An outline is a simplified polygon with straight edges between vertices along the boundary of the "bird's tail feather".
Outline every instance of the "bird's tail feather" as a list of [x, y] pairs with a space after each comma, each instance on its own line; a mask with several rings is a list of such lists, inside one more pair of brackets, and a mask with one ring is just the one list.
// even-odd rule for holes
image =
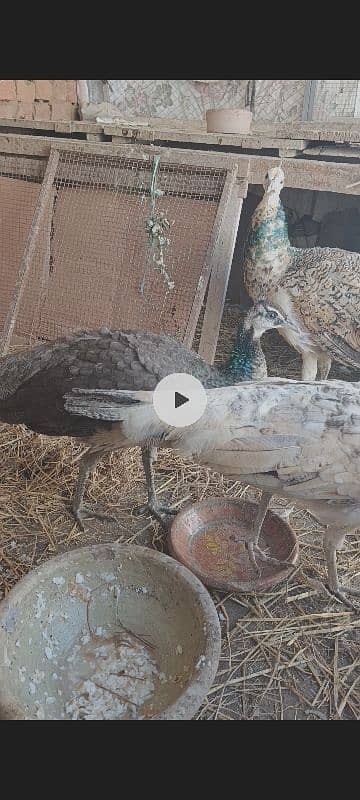
[[121, 421], [127, 418], [129, 406], [137, 406], [152, 403], [153, 392], [144, 391], [106, 390], [100, 390], [73, 389], [71, 393], [64, 395], [65, 409], [70, 413], [95, 419], [111, 421]]

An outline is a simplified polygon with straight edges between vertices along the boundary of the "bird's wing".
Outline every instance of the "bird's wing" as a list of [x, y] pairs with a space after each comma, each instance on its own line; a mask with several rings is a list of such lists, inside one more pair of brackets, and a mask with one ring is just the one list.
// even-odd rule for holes
[[216, 471], [275, 493], [289, 497], [304, 503], [316, 500], [360, 502], [360, 385], [339, 381], [306, 383], [281, 379], [269, 379], [258, 383], [247, 382], [240, 385], [207, 390], [207, 408], [199, 420], [186, 428], [169, 427], [158, 419], [152, 404], [152, 393], [111, 391], [107, 392], [74, 392], [66, 398], [67, 407], [75, 413], [89, 415], [99, 419], [122, 420], [127, 440], [136, 443], [139, 439], [139, 430], [145, 439], [155, 435], [164, 445], [196, 460]]
[[282, 286], [289, 292], [296, 315], [317, 342], [335, 359], [354, 366], [360, 366], [360, 254], [345, 251], [335, 248], [319, 248], [297, 249], [293, 248], [293, 264], [282, 280]]
[[0, 401], [8, 397], [11, 397], [24, 382], [28, 381], [38, 373], [43, 370], [51, 367], [55, 360], [54, 353], [49, 345], [44, 344], [34, 349], [15, 353], [5, 356], [0, 359]]
[[[187, 373], [199, 378], [207, 385], [216, 371], [199, 356], [172, 337], [144, 332], [122, 332], [122, 338], [133, 350], [139, 363], [150, 373], [156, 376], [156, 383], [163, 378], [174, 372]], [[155, 388], [146, 384], [140, 388], [148, 389]]]
[[192, 455], [202, 463], [217, 471], [276, 493], [292, 497], [299, 500], [344, 498], [360, 500], [360, 459], [356, 456], [360, 451], [360, 388], [356, 385], [337, 381], [309, 384], [298, 382], [274, 382], [270, 380], [254, 385], [248, 384], [209, 391], [207, 408], [202, 418], [192, 426], [169, 434], [165, 440], [187, 455]]
[[188, 353], [186, 348], [171, 338], [128, 331], [111, 331], [105, 328], [98, 331], [83, 331], [51, 344], [43, 345], [31, 351], [7, 357], [0, 361], [0, 418], [4, 421], [15, 424], [22, 423], [39, 432], [50, 435], [83, 435], [94, 429], [88, 418], [70, 420], [64, 409], [63, 396], [73, 388], [144, 390], [153, 390], [161, 378], [179, 368], [170, 359], [179, 352], [182, 366]]

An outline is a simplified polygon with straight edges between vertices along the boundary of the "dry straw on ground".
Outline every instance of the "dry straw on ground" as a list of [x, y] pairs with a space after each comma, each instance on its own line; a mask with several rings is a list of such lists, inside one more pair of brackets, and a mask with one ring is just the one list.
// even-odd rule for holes
[[[300, 541], [300, 564], [289, 581], [262, 595], [225, 595], [213, 592], [223, 631], [223, 646], [217, 678], [198, 715], [202, 719], [360, 719], [360, 668], [359, 643], [360, 619], [325, 594], [316, 593], [311, 579], [324, 577], [324, 564], [321, 541], [321, 528], [307, 512], [294, 509], [290, 519]], [[132, 510], [145, 500], [144, 478], [138, 450], [114, 454], [100, 464], [88, 485], [88, 502], [109, 507], [118, 520], [114, 524], [89, 519], [86, 532], [81, 533], [66, 509], [74, 486], [81, 447], [70, 441], [40, 437], [24, 429], [0, 426], [0, 575], [2, 592], [6, 593], [19, 578], [45, 559], [71, 548], [99, 541], [117, 541], [143, 544], [164, 549], [164, 534], [150, 517], [136, 517]], [[180, 507], [184, 503], [211, 495], [255, 498], [258, 494], [251, 488], [217, 476], [164, 450], [155, 465], [159, 495]], [[300, 374], [300, 361], [276, 334], [267, 334], [264, 343], [270, 374], [297, 378]], [[339, 555], [339, 570], [342, 582], [360, 586], [359, 541], [355, 535], [348, 535], [345, 549]], [[226, 306], [216, 360], [222, 360], [229, 352], [240, 316], [238, 307]], [[271, 506], [276, 510], [284, 510], [286, 503], [275, 498]], [[331, 375], [350, 379], [349, 374], [336, 370]]]

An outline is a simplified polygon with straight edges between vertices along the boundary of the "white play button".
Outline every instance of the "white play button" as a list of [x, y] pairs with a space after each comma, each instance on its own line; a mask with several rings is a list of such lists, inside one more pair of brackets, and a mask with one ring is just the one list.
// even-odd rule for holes
[[204, 412], [207, 404], [207, 397], [206, 392], [200, 381], [187, 373], [172, 373], [159, 382], [153, 394], [153, 403], [156, 413], [162, 422], [175, 427], [186, 427], [198, 421]]

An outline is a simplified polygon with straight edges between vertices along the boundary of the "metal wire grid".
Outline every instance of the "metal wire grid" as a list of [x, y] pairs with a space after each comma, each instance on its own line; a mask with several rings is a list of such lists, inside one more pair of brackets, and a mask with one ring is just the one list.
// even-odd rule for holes
[[19, 266], [29, 232], [39, 195], [47, 160], [39, 158], [33, 158], [0, 154], [0, 258], [1, 280], [0, 305], [0, 327], [3, 326], [13, 291]]
[[91, 80], [87, 81], [88, 98], [91, 103], [111, 102], [118, 111], [118, 115], [125, 120], [138, 117], [177, 119], [203, 119], [208, 108], [243, 108], [245, 103], [248, 80], [166, 80], [111, 80], [107, 81]]
[[327, 121], [333, 119], [338, 119], [340, 123], [342, 119], [349, 119], [360, 116], [360, 81], [356, 80], [318, 80], [313, 82], [313, 96], [311, 106], [311, 113], [310, 118], [314, 121]]
[[[87, 154], [62, 150], [53, 186], [49, 212], [42, 226], [34, 257], [26, 281], [26, 287], [19, 309], [15, 329], [17, 336], [51, 339], [77, 329], [98, 327], [105, 324], [113, 328], [137, 328], [167, 333], [183, 339], [198, 284], [203, 272], [215, 219], [228, 171], [160, 162], [158, 185], [163, 193], [157, 200], [157, 210], [164, 212], [171, 223], [169, 235], [170, 243], [166, 253], [166, 265], [175, 283], [174, 290], [168, 290], [161, 276], [148, 264], [144, 294], [140, 294], [140, 285], [148, 257], [148, 239], [145, 224], [150, 212], [150, 188], [152, 163], [139, 157], [129, 158]], [[23, 205], [33, 206], [28, 197], [28, 185], [22, 183], [21, 200], [14, 215], [9, 215], [8, 225], [14, 229], [19, 223]], [[18, 244], [17, 259], [21, 249]]]

